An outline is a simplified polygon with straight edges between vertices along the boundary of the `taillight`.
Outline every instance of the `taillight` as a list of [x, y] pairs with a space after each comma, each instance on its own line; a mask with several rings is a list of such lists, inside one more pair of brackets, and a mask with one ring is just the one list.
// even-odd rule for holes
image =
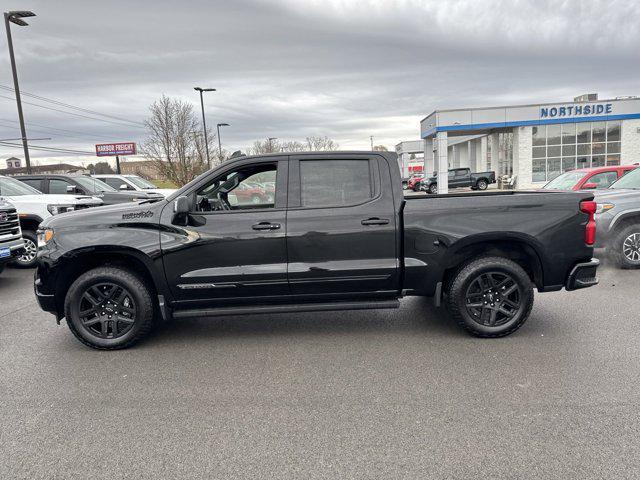
[[595, 214], [597, 209], [597, 205], [595, 201], [582, 201], [580, 204], [580, 211], [589, 215], [588, 221], [586, 225], [585, 234], [585, 243], [590, 246], [595, 244], [596, 235], [596, 231]]

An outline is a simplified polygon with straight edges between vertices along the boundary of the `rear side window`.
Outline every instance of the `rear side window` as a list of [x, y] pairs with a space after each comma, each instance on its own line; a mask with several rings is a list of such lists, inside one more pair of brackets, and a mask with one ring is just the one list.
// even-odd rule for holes
[[373, 189], [372, 178], [369, 160], [300, 160], [300, 176], [301, 202], [303, 207], [321, 207], [357, 205], [365, 202], [373, 197]]
[[40, 191], [42, 187], [42, 181], [39, 179], [23, 179], [21, 181], [34, 188]]

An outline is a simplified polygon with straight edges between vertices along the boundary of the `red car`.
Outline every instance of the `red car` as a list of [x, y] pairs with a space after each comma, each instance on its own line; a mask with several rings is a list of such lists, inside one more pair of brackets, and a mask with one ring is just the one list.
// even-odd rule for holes
[[407, 185], [408, 189], [415, 191], [419, 191], [420, 184], [421, 182], [424, 178], [424, 173], [418, 173], [413, 175], [412, 175], [408, 181]]
[[564, 173], [552, 180], [543, 187], [543, 189], [560, 190], [568, 190], [603, 189], [607, 188], [614, 182], [630, 171], [638, 168], [638, 165], [625, 165], [621, 166], [614, 166], [587, 168], [572, 170]]

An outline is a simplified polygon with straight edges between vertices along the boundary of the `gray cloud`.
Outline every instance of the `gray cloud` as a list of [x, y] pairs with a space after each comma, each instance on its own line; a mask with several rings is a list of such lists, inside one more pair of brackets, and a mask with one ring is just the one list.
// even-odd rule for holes
[[[144, 119], [149, 104], [163, 93], [198, 102], [193, 85], [214, 86], [218, 91], [207, 96], [208, 121], [231, 123], [222, 138], [230, 150], [247, 146], [253, 139], [271, 136], [295, 140], [311, 134], [329, 135], [346, 148], [368, 148], [370, 134], [390, 148], [400, 140], [418, 138], [419, 119], [438, 108], [564, 100], [588, 91], [598, 91], [603, 97], [637, 93], [640, 69], [637, 52], [640, 34], [635, 24], [640, 13], [640, 3], [631, 1], [530, 0], [503, 1], [333, 0], [135, 1], [113, 0], [105, 2], [70, 0], [56, 2], [9, 0], [7, 8], [33, 9], [38, 15], [26, 29], [13, 29], [23, 90], [136, 121]], [[81, 132], [64, 137], [52, 134], [51, 145], [86, 150], [106, 138], [141, 141], [143, 130], [68, 116], [26, 105], [27, 122]], [[4, 42], [0, 46], [0, 85], [12, 84]], [[14, 120], [16, 116], [14, 103], [0, 97], [0, 119]], [[16, 135], [16, 128], [0, 120], [0, 138]], [[2, 148], [0, 158], [21, 152]]]

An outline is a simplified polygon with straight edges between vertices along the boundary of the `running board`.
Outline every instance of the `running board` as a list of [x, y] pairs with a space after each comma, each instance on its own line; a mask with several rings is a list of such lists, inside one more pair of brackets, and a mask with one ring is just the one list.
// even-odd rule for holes
[[233, 315], [268, 314], [325, 311], [352, 310], [389, 309], [394, 309], [399, 308], [399, 300], [395, 299], [393, 300], [377, 301], [362, 301], [300, 304], [274, 305], [248, 306], [182, 310], [173, 311], [173, 318], [187, 318], [210, 317]]

